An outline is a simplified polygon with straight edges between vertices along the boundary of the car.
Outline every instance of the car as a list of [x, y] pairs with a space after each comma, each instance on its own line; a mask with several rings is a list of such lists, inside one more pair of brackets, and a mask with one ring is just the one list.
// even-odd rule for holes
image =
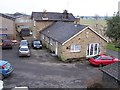
[[28, 46], [29, 48], [29, 45], [28, 40], [21, 40], [19, 47], [20, 48], [22, 46]]
[[39, 40], [33, 40], [32, 43], [32, 47], [38, 49], [42, 48], [42, 42]]
[[0, 75], [2, 75], [2, 79], [9, 76], [13, 71], [15, 69], [13, 67], [8, 61], [4, 60], [0, 60]]
[[117, 58], [113, 58], [115, 57], [103, 54], [101, 54], [90, 58], [89, 61], [92, 65], [98, 66], [102, 66], [114, 63], [115, 62], [119, 62], [120, 60]]
[[4, 81], [0, 80], [0, 90], [3, 90], [3, 82]]
[[9, 49], [7, 48], [12, 49], [12, 41], [8, 39], [4, 40], [2, 40], [2, 49]]
[[28, 46], [21, 46], [19, 50], [19, 57], [22, 56], [30, 56], [31, 55], [30, 50]]

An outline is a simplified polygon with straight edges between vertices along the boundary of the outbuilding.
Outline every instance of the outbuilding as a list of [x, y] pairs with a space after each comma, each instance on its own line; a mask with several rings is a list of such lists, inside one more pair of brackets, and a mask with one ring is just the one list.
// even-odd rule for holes
[[102, 78], [103, 82], [102, 84], [104, 88], [113, 88], [115, 90], [115, 89], [119, 89], [120, 87], [120, 74], [119, 69], [120, 71], [119, 67], [120, 69], [120, 62], [117, 62], [106, 66], [102, 68], [99, 69], [103, 72], [103, 74]]
[[16, 39], [16, 35], [15, 22], [15, 18], [4, 14], [0, 13], [0, 34], [1, 38], [8, 37], [6, 38], [12, 39], [10, 40]]

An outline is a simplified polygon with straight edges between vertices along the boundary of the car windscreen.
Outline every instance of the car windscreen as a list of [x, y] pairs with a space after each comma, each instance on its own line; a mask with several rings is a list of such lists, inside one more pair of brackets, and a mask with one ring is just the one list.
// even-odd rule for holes
[[101, 57], [102, 56], [98, 55], [93, 57], [95, 60], [99, 60]]
[[11, 44], [13, 42], [9, 41], [3, 41], [4, 44]]
[[34, 41], [34, 45], [40, 45], [40, 41]]
[[27, 45], [27, 42], [22, 42], [19, 44], [23, 45]]
[[5, 64], [5, 68], [8, 69], [9, 69], [10, 65], [10, 63], [6, 63], [8, 64]]
[[109, 60], [113, 60], [115, 58], [113, 57], [108, 56], [107, 59]]

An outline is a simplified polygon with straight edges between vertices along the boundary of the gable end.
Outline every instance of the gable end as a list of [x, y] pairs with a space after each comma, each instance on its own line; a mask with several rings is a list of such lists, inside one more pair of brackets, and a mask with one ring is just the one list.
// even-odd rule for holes
[[63, 43], [61, 44], [63, 45], [67, 43], [69, 41], [74, 38], [85, 30], [89, 29], [88, 28], [97, 35], [105, 41], [108, 42], [105, 38], [98, 33], [90, 27], [88, 26], [86, 27], [82, 30], [67, 40]]

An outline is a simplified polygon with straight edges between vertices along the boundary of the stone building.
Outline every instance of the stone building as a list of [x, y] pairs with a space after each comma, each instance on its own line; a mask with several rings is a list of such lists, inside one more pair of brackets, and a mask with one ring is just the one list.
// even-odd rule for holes
[[0, 13], [0, 34], [1, 38], [6, 37], [12, 40], [16, 39], [16, 35], [15, 22], [15, 18], [4, 14]]
[[57, 22], [53, 24], [41, 31], [40, 32], [41, 40], [44, 45], [48, 48], [56, 55], [62, 59], [64, 61], [70, 59], [76, 58], [91, 57], [97, 55], [101, 53], [106, 53], [106, 48], [107, 40], [91, 28], [89, 26], [77, 24], [70, 23], [64, 22]]

